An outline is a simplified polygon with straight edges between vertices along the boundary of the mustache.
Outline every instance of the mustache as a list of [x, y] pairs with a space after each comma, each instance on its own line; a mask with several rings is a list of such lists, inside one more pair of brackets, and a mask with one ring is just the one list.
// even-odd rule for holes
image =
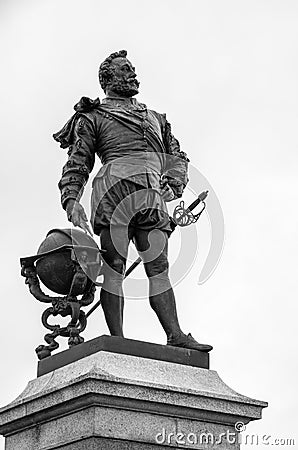
[[138, 88], [140, 84], [140, 82], [136, 79], [138, 78], [132, 77], [134, 78], [130, 78], [126, 81], [129, 83], [133, 83], [137, 85]]

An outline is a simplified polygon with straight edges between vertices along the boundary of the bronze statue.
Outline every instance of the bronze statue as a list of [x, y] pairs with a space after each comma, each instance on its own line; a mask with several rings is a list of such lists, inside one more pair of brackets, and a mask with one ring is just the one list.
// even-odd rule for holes
[[99, 157], [103, 165], [93, 181], [91, 222], [94, 233], [100, 236], [100, 242], [104, 260], [104, 279], [101, 291], [101, 303], [111, 335], [123, 337], [123, 313], [124, 301], [122, 288], [129, 242], [133, 241], [144, 262], [144, 268], [149, 280], [149, 293], [150, 305], [155, 312], [167, 336], [167, 344], [207, 352], [211, 350], [211, 346], [198, 343], [190, 334], [186, 335], [182, 332], [178, 321], [174, 294], [168, 275], [168, 238], [172, 231], [171, 221], [167, 211], [166, 202], [180, 198], [188, 181], [187, 174], [188, 157], [180, 149], [179, 143], [171, 132], [171, 127], [164, 115], [149, 109], [133, 97], [138, 94], [139, 82], [137, 81], [135, 69], [127, 58], [127, 52], [123, 50], [111, 54], [99, 67], [99, 82], [106, 95], [102, 102], [83, 97], [75, 107], [76, 113], [54, 137], [60, 144], [62, 148], [69, 148], [68, 156], [59, 185], [62, 205], [70, 222], [90, 233], [85, 212], [79, 201], [95, 162], [95, 154]]

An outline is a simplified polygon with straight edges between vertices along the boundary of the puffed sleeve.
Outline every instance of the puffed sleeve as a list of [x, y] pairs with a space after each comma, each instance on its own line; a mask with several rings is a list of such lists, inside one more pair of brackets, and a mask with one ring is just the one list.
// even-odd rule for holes
[[169, 122], [165, 120], [163, 131], [163, 138], [167, 154], [168, 154], [164, 171], [164, 176], [168, 178], [168, 183], [172, 189], [176, 197], [177, 198], [182, 196], [185, 187], [189, 180], [188, 177], [188, 166], [189, 160], [185, 152], [181, 152], [179, 142], [174, 136], [171, 131], [171, 126]]
[[70, 199], [74, 199], [79, 201], [83, 193], [84, 187], [88, 181], [89, 175], [94, 166], [95, 158], [95, 150], [96, 138], [95, 125], [91, 119], [82, 114], [77, 117], [74, 125], [68, 152], [68, 160], [64, 166], [62, 172], [62, 176], [58, 184], [58, 186], [61, 192], [61, 199], [62, 207], [65, 209], [67, 201]]

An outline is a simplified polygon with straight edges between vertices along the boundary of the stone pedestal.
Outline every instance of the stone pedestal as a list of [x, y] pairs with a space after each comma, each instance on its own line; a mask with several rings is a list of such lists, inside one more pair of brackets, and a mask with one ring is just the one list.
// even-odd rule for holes
[[[235, 425], [238, 421], [245, 424], [252, 420], [260, 419], [262, 408], [266, 407], [267, 403], [255, 400], [236, 393], [221, 380], [216, 371], [190, 365], [112, 352], [104, 349], [62, 366], [46, 373], [29, 382], [24, 392], [13, 402], [0, 410], [0, 433], [6, 437], [6, 450], [93, 450], [98, 449], [129, 450], [182, 448], [227, 450], [240, 448]], [[159, 346], [162, 354], [165, 346]]]

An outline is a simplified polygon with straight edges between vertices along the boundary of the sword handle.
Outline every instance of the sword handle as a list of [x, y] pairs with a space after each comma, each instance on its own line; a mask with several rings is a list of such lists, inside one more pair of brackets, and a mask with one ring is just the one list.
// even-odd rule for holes
[[191, 211], [195, 209], [198, 204], [206, 199], [208, 195], [209, 191], [204, 191], [200, 194], [199, 194], [198, 198], [193, 202], [191, 204], [186, 210]]

